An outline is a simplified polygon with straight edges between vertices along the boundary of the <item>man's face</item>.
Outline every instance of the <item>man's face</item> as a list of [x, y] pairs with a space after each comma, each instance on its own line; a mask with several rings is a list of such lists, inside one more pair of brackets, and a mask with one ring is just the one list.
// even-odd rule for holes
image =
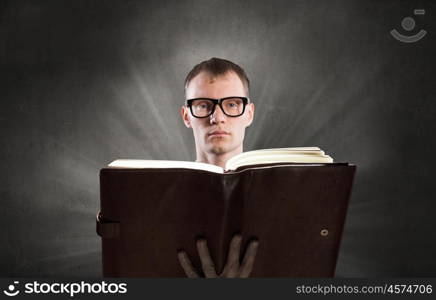
[[[250, 103], [246, 106], [244, 114], [238, 117], [230, 117], [224, 114], [218, 104], [214, 112], [211, 116], [204, 118], [195, 118], [191, 113], [188, 107], [183, 106], [181, 112], [183, 120], [186, 126], [193, 129], [194, 136], [197, 149], [212, 154], [218, 155], [227, 153], [235, 150], [242, 146], [246, 127], [250, 125], [253, 119], [254, 113], [254, 104]], [[202, 72], [191, 80], [186, 90], [186, 98], [188, 99], [205, 97], [217, 99], [234, 96], [248, 97], [241, 79], [233, 72], [229, 72], [224, 75], [216, 77], [211, 77], [207, 72]], [[218, 131], [226, 133], [223, 134], [213, 134]]]

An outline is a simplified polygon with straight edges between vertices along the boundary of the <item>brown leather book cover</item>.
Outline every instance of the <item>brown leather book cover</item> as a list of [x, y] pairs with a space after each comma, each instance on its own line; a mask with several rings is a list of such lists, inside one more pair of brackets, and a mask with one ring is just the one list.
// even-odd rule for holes
[[219, 174], [200, 170], [180, 169], [135, 169], [103, 168], [100, 173], [101, 203], [100, 217], [97, 221], [97, 232], [102, 237], [103, 277], [186, 277], [177, 258], [177, 249], [184, 249], [190, 257], [193, 264], [200, 270], [200, 263], [195, 244], [196, 239], [200, 236], [207, 239], [210, 252], [218, 273], [224, 268], [229, 244], [234, 233], [241, 233], [243, 237], [242, 255], [250, 238], [256, 237], [260, 242], [251, 277], [330, 277], [334, 275], [342, 232], [356, 167], [347, 163], [309, 164], [300, 163], [244, 167], [234, 172]]

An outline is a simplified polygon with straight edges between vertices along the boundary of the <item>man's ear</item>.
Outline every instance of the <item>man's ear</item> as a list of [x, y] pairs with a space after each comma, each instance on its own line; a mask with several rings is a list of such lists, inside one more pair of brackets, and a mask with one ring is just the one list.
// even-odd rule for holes
[[192, 127], [191, 124], [189, 117], [189, 111], [187, 107], [186, 106], [182, 106], [180, 112], [184, 123], [187, 128], [191, 128]]
[[247, 118], [248, 124], [247, 122], [247, 127], [251, 125], [253, 121], [254, 117], [255, 107], [254, 103], [249, 103], [246, 108], [247, 110]]

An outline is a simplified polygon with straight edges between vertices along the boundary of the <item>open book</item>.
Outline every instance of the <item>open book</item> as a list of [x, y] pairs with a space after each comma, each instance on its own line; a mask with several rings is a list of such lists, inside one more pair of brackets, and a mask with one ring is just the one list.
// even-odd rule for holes
[[296, 147], [294, 148], [282, 148], [266, 149], [250, 151], [239, 154], [228, 160], [224, 169], [218, 166], [204, 163], [181, 161], [159, 160], [140, 160], [120, 159], [116, 160], [109, 164], [109, 167], [120, 168], [180, 168], [204, 170], [216, 173], [227, 173], [244, 167], [257, 165], [291, 163], [332, 163], [333, 159], [318, 147]]
[[225, 169], [208, 164], [176, 161], [129, 160], [117, 160], [100, 170], [100, 214], [96, 222], [97, 232], [102, 237], [103, 275], [110, 277], [186, 277], [177, 259], [177, 249], [185, 249], [196, 269], [201, 267], [195, 243], [196, 238], [201, 236], [207, 239], [209, 251], [219, 274], [226, 263], [230, 240], [235, 233], [240, 233], [243, 237], [241, 253], [251, 238], [259, 239], [259, 247], [251, 277], [330, 277], [334, 275], [341, 237], [356, 166], [348, 163], [336, 163], [318, 147], [256, 150], [242, 153], [229, 160]]

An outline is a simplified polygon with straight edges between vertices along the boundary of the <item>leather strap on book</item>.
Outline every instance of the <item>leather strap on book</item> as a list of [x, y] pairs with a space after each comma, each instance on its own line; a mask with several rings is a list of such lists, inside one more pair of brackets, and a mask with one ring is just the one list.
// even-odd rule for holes
[[118, 222], [107, 221], [102, 218], [101, 212], [98, 212], [96, 220], [96, 228], [97, 234], [103, 238], [115, 238], [119, 237], [120, 231], [120, 223]]

